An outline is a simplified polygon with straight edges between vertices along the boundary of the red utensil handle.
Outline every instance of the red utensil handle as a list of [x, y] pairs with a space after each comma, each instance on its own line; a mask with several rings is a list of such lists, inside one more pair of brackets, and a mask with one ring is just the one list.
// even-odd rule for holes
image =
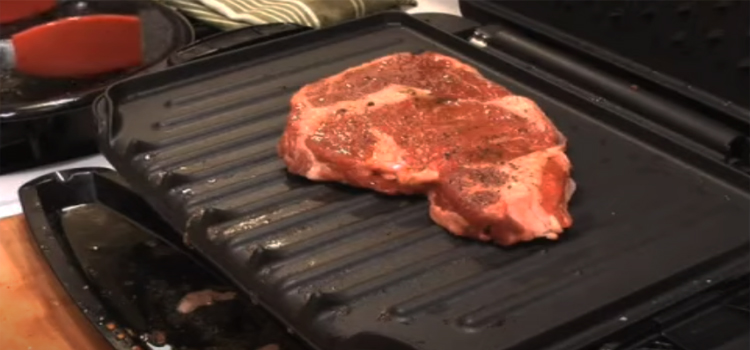
[[141, 25], [139, 18], [134, 16], [114, 15], [93, 15], [81, 17], [71, 17], [34, 27], [13, 36], [12, 40], [15, 51], [16, 69], [31, 75], [54, 77], [64, 77], [93, 75], [113, 70], [137, 66], [142, 63], [142, 48]]
[[29, 17], [35, 16], [51, 10], [56, 6], [57, 2], [56, 0], [0, 0], [0, 24], [8, 23]]

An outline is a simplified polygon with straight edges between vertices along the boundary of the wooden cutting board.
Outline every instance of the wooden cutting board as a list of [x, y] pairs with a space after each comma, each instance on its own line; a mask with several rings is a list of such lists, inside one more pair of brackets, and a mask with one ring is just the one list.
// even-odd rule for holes
[[0, 220], [0, 349], [15, 350], [104, 350], [112, 348], [87, 320], [67, 294], [41, 254], [34, 244], [22, 215]]

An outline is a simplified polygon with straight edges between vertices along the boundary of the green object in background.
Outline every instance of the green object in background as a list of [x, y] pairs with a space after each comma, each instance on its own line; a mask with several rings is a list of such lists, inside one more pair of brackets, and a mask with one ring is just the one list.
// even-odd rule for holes
[[326, 27], [347, 20], [361, 17], [378, 12], [389, 10], [417, 6], [417, 0], [155, 0], [175, 8], [196, 19], [224, 30], [230, 30], [251, 25], [274, 23], [293, 23], [315, 28]]

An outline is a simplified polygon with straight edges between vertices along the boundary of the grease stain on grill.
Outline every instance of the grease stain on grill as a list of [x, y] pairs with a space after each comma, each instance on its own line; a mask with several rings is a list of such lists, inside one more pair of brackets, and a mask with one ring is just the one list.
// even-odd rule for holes
[[474, 333], [479, 332], [485, 330], [489, 328], [497, 328], [503, 326], [506, 322], [506, 318], [502, 316], [495, 316], [484, 319], [477, 319], [469, 317], [460, 318], [457, 323], [458, 326], [462, 328], [469, 333]]
[[383, 311], [378, 315], [377, 320], [383, 322], [389, 322], [393, 319], [393, 315], [387, 310], [386, 310], [384, 311]]
[[222, 235], [225, 237], [230, 237], [234, 236], [239, 233], [247, 231], [257, 227], [265, 225], [269, 223], [268, 215], [263, 215], [242, 221], [227, 228], [222, 231]]
[[192, 196], [193, 194], [193, 190], [190, 188], [184, 188], [179, 191], [183, 198], [188, 198]]

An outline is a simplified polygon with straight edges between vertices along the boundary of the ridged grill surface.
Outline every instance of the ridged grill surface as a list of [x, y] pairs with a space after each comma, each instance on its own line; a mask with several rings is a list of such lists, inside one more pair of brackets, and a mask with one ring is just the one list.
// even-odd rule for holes
[[[320, 348], [331, 349], [348, 337], [365, 332], [400, 340], [415, 349], [516, 349], [520, 344], [537, 350], [591, 326], [613, 330], [640, 316], [627, 313], [644, 304], [647, 311], [660, 308], [660, 298], [732, 257], [747, 258], [748, 197], [675, 161], [676, 155], [662, 153], [609, 124], [608, 119], [586, 114], [551, 96], [553, 85], [531, 86], [520, 73], [513, 77], [495, 72], [476, 57], [489, 57], [459, 40], [397, 16], [398, 21], [390, 25], [376, 20], [329, 29], [231, 54], [118, 85], [109, 92], [115, 136], [103, 146], [109, 160], [176, 227], [185, 231], [193, 245], [306, 339]], [[487, 77], [537, 101], [570, 140], [569, 154], [579, 188], [571, 205], [575, 225], [558, 243], [537, 242], [504, 249], [451, 237], [429, 220], [426, 202], [419, 198], [388, 197], [335, 184], [316, 184], [287, 174], [275, 148], [284, 126], [290, 96], [301, 86], [388, 53], [433, 50], [454, 56], [481, 69]]]

